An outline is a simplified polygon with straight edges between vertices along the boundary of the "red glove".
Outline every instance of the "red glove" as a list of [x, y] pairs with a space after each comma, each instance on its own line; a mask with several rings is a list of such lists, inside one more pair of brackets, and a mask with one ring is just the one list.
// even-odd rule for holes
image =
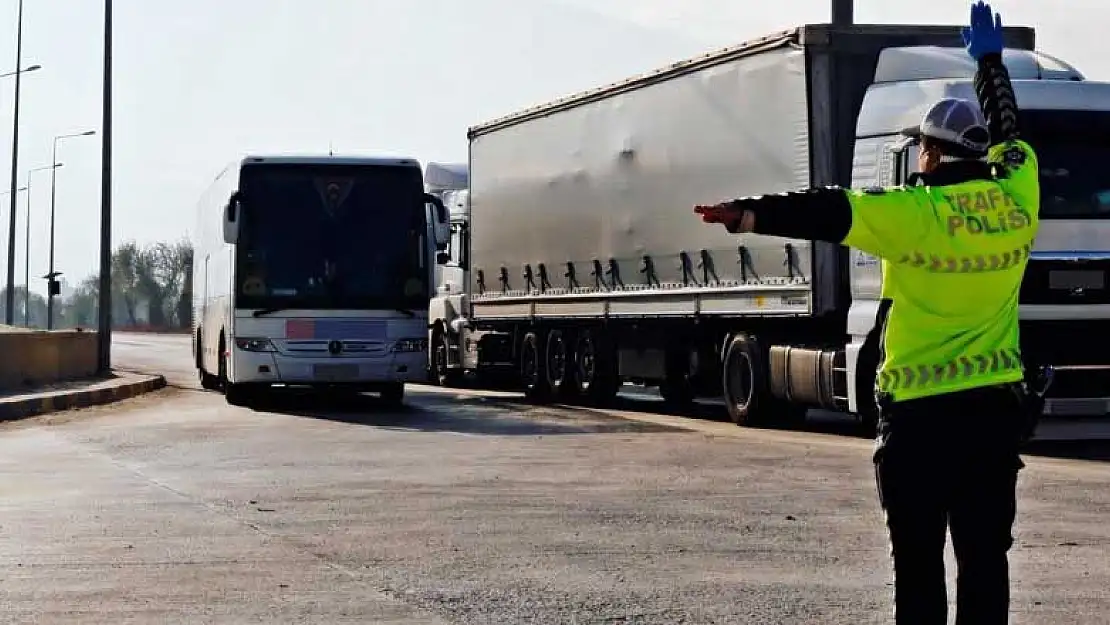
[[694, 212], [702, 217], [703, 222], [711, 224], [716, 223], [723, 224], [729, 232], [735, 234], [741, 232], [741, 222], [743, 215], [743, 211], [737, 209], [733, 202], [724, 202], [712, 205], [699, 205], [694, 207]]

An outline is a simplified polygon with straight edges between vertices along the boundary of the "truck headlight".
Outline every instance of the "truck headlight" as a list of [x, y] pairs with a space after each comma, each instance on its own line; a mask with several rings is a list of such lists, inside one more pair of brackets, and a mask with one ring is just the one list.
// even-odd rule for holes
[[395, 342], [391, 350], [393, 353], [402, 353], [421, 352], [427, 349], [427, 338], [405, 338]]
[[266, 338], [253, 338], [251, 337], [241, 338], [236, 337], [235, 340], [236, 347], [243, 351], [254, 352], [271, 352], [275, 351], [274, 346], [270, 340]]

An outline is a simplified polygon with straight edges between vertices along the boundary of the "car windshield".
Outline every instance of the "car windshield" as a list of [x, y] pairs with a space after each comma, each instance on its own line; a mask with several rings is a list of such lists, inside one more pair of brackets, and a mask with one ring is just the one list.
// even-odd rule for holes
[[1021, 115], [1022, 137], [1030, 143], [1037, 153], [1040, 169], [1041, 195], [1041, 219], [1110, 219], [1110, 176], [1106, 175], [1110, 154], [1110, 114], [1103, 112], [1077, 111], [1023, 111]]
[[236, 294], [240, 308], [276, 308], [287, 307], [332, 309], [425, 308], [429, 297], [428, 262], [423, 244], [426, 236], [422, 182], [418, 167], [354, 165], [251, 164], [244, 167], [241, 176], [243, 218], [237, 252]]

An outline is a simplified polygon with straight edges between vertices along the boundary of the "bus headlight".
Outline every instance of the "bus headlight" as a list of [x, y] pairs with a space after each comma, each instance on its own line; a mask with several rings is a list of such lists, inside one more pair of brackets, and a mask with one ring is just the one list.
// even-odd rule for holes
[[408, 338], [395, 341], [391, 351], [395, 353], [402, 353], [421, 352], [427, 349], [427, 338]]
[[274, 346], [270, 340], [266, 338], [237, 338], [235, 340], [236, 347], [244, 351], [253, 352], [271, 352], [275, 351]]

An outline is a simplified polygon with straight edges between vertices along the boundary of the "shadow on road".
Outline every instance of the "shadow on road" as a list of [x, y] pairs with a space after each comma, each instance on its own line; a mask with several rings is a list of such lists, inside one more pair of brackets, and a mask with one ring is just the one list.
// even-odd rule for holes
[[1062, 459], [1081, 460], [1104, 462], [1110, 462], [1110, 440], [1047, 440], [1039, 441], [1033, 440], [1027, 446], [1023, 455]]
[[[670, 404], [641, 390], [625, 391], [605, 406], [604, 410], [648, 413], [715, 422], [730, 422], [725, 407], [719, 403], [704, 402], [700, 401], [691, 404], [681, 405]], [[811, 411], [805, 422], [787, 427], [777, 427], [772, 425], [742, 426], [747, 428], [803, 432], [867, 438], [872, 437], [853, 417], [820, 411]], [[488, 404], [495, 404], [509, 409], [526, 410], [543, 410], [530, 403], [521, 396], [514, 397], [486, 397], [482, 401]], [[564, 412], [571, 411], [583, 415], [590, 415], [594, 418], [611, 419], [617, 418], [591, 407], [565, 404], [552, 404], [546, 409]], [[463, 395], [456, 399], [462, 401]]]
[[681, 429], [614, 418], [588, 410], [559, 406], [543, 407], [518, 404], [485, 397], [420, 395], [409, 399], [400, 407], [385, 404], [377, 396], [362, 394], [313, 394], [294, 392], [276, 392], [255, 405], [256, 410], [306, 418], [403, 431], [442, 432], [476, 435], [504, 436], [571, 435], [576, 434], [677, 432]]

